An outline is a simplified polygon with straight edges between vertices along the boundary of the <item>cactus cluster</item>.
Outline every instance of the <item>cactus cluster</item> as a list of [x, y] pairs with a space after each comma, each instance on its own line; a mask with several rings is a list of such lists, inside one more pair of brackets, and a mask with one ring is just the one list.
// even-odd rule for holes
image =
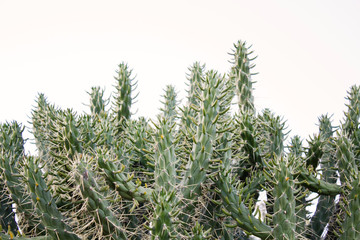
[[[78, 114], [71, 109], [62, 109], [48, 102], [44, 94], [39, 94], [31, 114], [32, 131], [37, 149], [34, 155], [24, 152], [23, 126], [15, 121], [0, 124], [0, 239], [185, 239], [283, 239], [360, 239], [360, 177], [359, 173], [360, 149], [360, 86], [353, 86], [348, 93], [347, 110], [340, 125], [336, 128], [327, 114], [319, 117], [319, 133], [308, 139], [306, 145], [299, 136], [293, 136], [290, 140], [285, 121], [268, 109], [257, 111], [254, 104], [252, 73], [254, 58], [253, 53], [245, 42], [238, 41], [234, 46], [230, 61], [231, 65], [229, 73], [221, 74], [214, 70], [206, 70], [205, 65], [196, 62], [189, 69], [187, 102], [180, 107], [175, 88], [167, 85], [161, 101], [163, 105], [155, 119], [135, 118], [131, 113], [136, 83], [128, 65], [122, 62], [118, 67], [113, 98], [104, 99], [104, 90], [94, 86], [89, 93], [89, 113]], [[309, 214], [306, 207], [311, 204], [313, 193], [317, 194], [317, 205], [314, 214]], [[266, 210], [260, 211], [257, 204], [261, 192], [266, 194]]]

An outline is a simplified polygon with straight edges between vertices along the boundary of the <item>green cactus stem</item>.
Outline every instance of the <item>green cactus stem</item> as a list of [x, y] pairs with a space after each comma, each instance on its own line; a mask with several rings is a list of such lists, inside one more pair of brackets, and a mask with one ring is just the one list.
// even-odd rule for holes
[[176, 195], [176, 187], [178, 182], [176, 170], [177, 158], [176, 160], [174, 141], [172, 136], [175, 125], [170, 126], [172, 118], [161, 118], [156, 126], [157, 132], [154, 139], [155, 147], [155, 152], [154, 157], [155, 167], [154, 176], [155, 180], [154, 187], [155, 190], [152, 195], [152, 202], [154, 205], [154, 213], [152, 218], [151, 239], [168, 239], [176, 237], [178, 233], [175, 232], [177, 217], [180, 209], [178, 207], [179, 201]]
[[[34, 214], [34, 207], [31, 201], [27, 200], [27, 189], [24, 185], [22, 172], [23, 170], [22, 164], [24, 156], [24, 141], [22, 135], [24, 128], [16, 122], [2, 124], [0, 128], [1, 133], [0, 142], [0, 148], [1, 152], [0, 157], [0, 171], [1, 175], [0, 179], [3, 179], [4, 183], [2, 187], [3, 200], [8, 200], [1, 202], [3, 207], [6, 203], [8, 206], [8, 214], [1, 220], [3, 221], [8, 220], [6, 224], [2, 224], [4, 229], [10, 225], [11, 231], [16, 232], [18, 228], [15, 219], [15, 211], [18, 218], [18, 225], [23, 233], [29, 235], [39, 234], [40, 235], [44, 233], [44, 229], [43, 225], [39, 223], [39, 219]], [[16, 203], [16, 208], [14, 213], [11, 204]]]
[[38, 159], [32, 157], [28, 157], [25, 168], [27, 168], [25, 172], [32, 202], [35, 207], [35, 211], [40, 218], [45, 228], [49, 235], [51, 235], [53, 239], [59, 239], [57, 240], [67, 239], [71, 240], [73, 239], [80, 240], [80, 238], [72, 232], [72, 230], [65, 220], [63, 216], [57, 208], [55, 201], [51, 195], [45, 182], [43, 178], [41, 169], [38, 165], [39, 163]]
[[108, 101], [104, 100], [104, 90], [99, 87], [92, 87], [90, 93], [88, 93], [90, 97], [90, 108], [91, 116], [99, 115], [104, 112], [105, 112], [105, 108], [108, 103]]
[[294, 167], [294, 162], [295, 158], [291, 160], [281, 157], [279, 157], [270, 162], [273, 174], [273, 179], [268, 179], [273, 182], [273, 190], [274, 206], [273, 225], [274, 225], [272, 234], [273, 234], [274, 239], [285, 240], [293, 240], [297, 239], [296, 236], [296, 200], [294, 195], [296, 190], [292, 172]]
[[253, 216], [252, 214], [242, 201], [244, 200], [242, 197], [243, 194], [236, 189], [231, 185], [231, 181], [227, 172], [221, 171], [216, 182], [217, 187], [219, 188], [220, 194], [222, 201], [223, 207], [223, 211], [226, 215], [231, 217], [235, 220], [235, 224], [239, 227], [245, 231], [250, 234], [258, 237], [262, 239], [272, 239], [272, 228]]
[[186, 171], [183, 178], [182, 184], [182, 193], [186, 201], [187, 206], [185, 211], [191, 216], [195, 206], [194, 203], [197, 198], [201, 195], [201, 184], [206, 180], [206, 172], [209, 166], [209, 161], [213, 152], [213, 146], [216, 135], [216, 122], [219, 117], [219, 101], [223, 100], [218, 98], [221, 94], [221, 80], [215, 71], [211, 71], [206, 74], [205, 79], [202, 79], [202, 95], [198, 97], [203, 100], [202, 101], [201, 109], [199, 113], [199, 122], [196, 133], [193, 148], [190, 154], [190, 159], [186, 167]]
[[122, 224], [121, 223], [112, 211], [110, 205], [109, 201], [106, 200], [106, 196], [100, 194], [101, 191], [94, 177], [94, 174], [91, 169], [87, 167], [81, 156], [79, 156], [79, 162], [77, 168], [77, 172], [75, 176], [76, 181], [79, 185], [82, 197], [86, 201], [89, 212], [93, 215], [94, 219], [101, 227], [101, 232], [102, 237], [109, 237], [116, 240], [119, 239], [127, 239], [126, 235], [122, 228]]
[[342, 225], [342, 232], [343, 232], [340, 237], [340, 240], [355, 240], [360, 238], [360, 214], [359, 210], [360, 206], [360, 202], [359, 198], [360, 194], [360, 184], [359, 177], [353, 181], [352, 184], [352, 189], [350, 193], [350, 194], [346, 200], [347, 204], [344, 208], [346, 216], [345, 217], [344, 223]]
[[178, 103], [177, 96], [175, 89], [175, 87], [171, 85], [167, 85], [165, 90], [165, 94], [163, 95], [163, 99], [165, 99], [161, 102], [163, 105], [164, 106], [160, 109], [164, 118], [169, 120], [170, 121], [170, 125], [176, 120], [177, 114], [177, 107]]
[[133, 175], [126, 175], [124, 171], [126, 166], [122, 165], [121, 169], [118, 169], [114, 163], [110, 159], [106, 159], [103, 153], [98, 152], [96, 156], [98, 165], [104, 172], [106, 176], [108, 184], [111, 188], [116, 190], [119, 194], [121, 196], [126, 199], [131, 200], [135, 199], [137, 201], [141, 203], [149, 200], [152, 192], [152, 189], [144, 187], [132, 181]]
[[[324, 115], [319, 118], [320, 126], [320, 137], [324, 143], [322, 145], [322, 156], [320, 160], [320, 167], [322, 172], [321, 179], [326, 182], [333, 184], [336, 184], [337, 179], [336, 166], [336, 162], [332, 139], [333, 131], [334, 131], [329, 117]], [[320, 195], [316, 209], [310, 223], [311, 229], [311, 239], [317, 239], [321, 236], [333, 213], [335, 209], [335, 196]]]
[[132, 71], [125, 62], [123, 62], [118, 65], [117, 76], [113, 78], [117, 81], [115, 86], [116, 90], [113, 101], [115, 118], [118, 122], [123, 120], [121, 118], [129, 119], [131, 115], [131, 107], [135, 97], [132, 97], [132, 94], [136, 87], [136, 83], [132, 77]]
[[231, 62], [234, 65], [232, 66], [229, 78], [235, 84], [236, 88], [236, 93], [238, 97], [238, 104], [240, 112], [242, 113], [246, 112], [255, 113], [254, 100], [253, 93], [253, 82], [251, 79], [252, 74], [251, 70], [255, 65], [251, 64], [251, 61], [257, 57], [251, 59], [250, 56], [253, 52], [249, 51], [250, 47], [247, 47], [245, 42], [239, 41], [234, 45], [233, 53], [232, 51], [231, 55], [233, 58]]
[[[309, 211], [305, 208], [310, 205], [310, 203], [307, 199], [309, 196], [309, 190], [307, 189], [303, 186], [298, 186], [298, 189], [299, 193], [295, 196], [296, 198], [296, 228], [297, 236], [305, 236], [307, 229], [307, 225], [306, 224], [308, 220]], [[304, 148], [302, 145], [302, 141], [300, 137], [301, 136], [296, 135], [295, 136], [291, 138], [288, 157], [289, 159], [293, 159], [300, 164], [305, 162], [303, 154], [304, 154]]]

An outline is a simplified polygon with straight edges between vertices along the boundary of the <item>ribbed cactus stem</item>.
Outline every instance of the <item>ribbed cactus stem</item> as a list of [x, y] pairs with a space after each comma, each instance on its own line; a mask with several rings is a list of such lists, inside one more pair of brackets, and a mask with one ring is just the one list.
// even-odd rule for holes
[[341, 184], [345, 185], [346, 183], [350, 183], [354, 178], [356, 179], [359, 173], [359, 172], [354, 153], [352, 150], [354, 146], [353, 145], [351, 141], [345, 136], [339, 136], [335, 144], [336, 144], [336, 155], [339, 162], [338, 161], [339, 167], [339, 171]]
[[[232, 230], [225, 226], [230, 223], [231, 219], [224, 214], [221, 209], [222, 208], [220, 195], [216, 192], [213, 193], [209, 193], [210, 202], [202, 209], [202, 214], [199, 220], [202, 224], [201, 226], [199, 225], [201, 231], [198, 231], [196, 236], [199, 236], [199, 239], [204, 239], [205, 234], [203, 234], [205, 230], [214, 238], [232, 239]], [[228, 132], [217, 134], [219, 135], [216, 148], [215, 147], [213, 157], [219, 160], [217, 161], [212, 161], [210, 167], [211, 176], [222, 170], [226, 172], [231, 171], [233, 166], [231, 160], [232, 162], [232, 135]], [[215, 183], [213, 186], [210, 186], [211, 189], [216, 187]], [[227, 127], [226, 123], [223, 127], [226, 128]], [[212, 179], [215, 181], [217, 179]]]
[[35, 208], [37, 214], [40, 218], [46, 230], [53, 238], [58, 240], [67, 239], [71, 240], [74, 239], [81, 240], [78, 236], [73, 233], [69, 225], [65, 221], [65, 219], [62, 215], [57, 208], [55, 201], [51, 195], [49, 190], [43, 178], [41, 170], [38, 165], [39, 163], [38, 159], [34, 159], [33, 157], [28, 157], [27, 162], [25, 167], [26, 169], [27, 184], [31, 193], [30, 196]]
[[201, 184], [206, 180], [206, 172], [209, 166], [209, 161], [213, 152], [213, 146], [216, 135], [216, 121], [219, 116], [219, 101], [218, 97], [220, 96], [221, 82], [216, 72], [210, 71], [202, 81], [201, 87], [202, 89], [202, 95], [199, 97], [203, 100], [199, 114], [199, 122], [196, 133], [193, 148], [190, 154], [190, 159], [188, 162], [187, 167], [182, 183], [182, 191], [184, 198], [188, 200], [188, 213], [191, 215], [195, 206], [191, 202], [201, 195]]
[[97, 142], [98, 142], [100, 138], [98, 138], [94, 130], [95, 130], [96, 126], [96, 121], [93, 121], [92, 117], [88, 115], [83, 115], [79, 117], [78, 123], [80, 124], [79, 129], [80, 138], [82, 142], [82, 147], [85, 149], [90, 149], [95, 150]]
[[116, 86], [115, 84], [116, 91], [114, 95], [114, 100], [113, 100], [115, 119], [121, 122], [122, 118], [129, 119], [131, 115], [131, 107], [134, 99], [131, 95], [136, 87], [136, 81], [134, 84], [134, 78], [132, 78], [132, 71], [125, 62], [118, 64], [117, 76], [114, 77], [116, 81]]
[[182, 111], [181, 122], [181, 128], [185, 129], [188, 131], [192, 131], [196, 127], [194, 122], [197, 118], [201, 103], [199, 97], [201, 94], [200, 84], [201, 86], [205, 73], [205, 65], [201, 65], [199, 62], [195, 62], [192, 66], [188, 68], [189, 72], [187, 76], [188, 83], [187, 84], [189, 88], [187, 91], [188, 94], [187, 99], [187, 103], [184, 107], [180, 109]]
[[104, 95], [104, 90], [99, 87], [92, 87], [90, 93], [88, 93], [90, 97], [90, 111], [92, 116], [98, 115], [105, 111], [105, 108], [107, 104], [107, 102], [103, 99]]
[[[16, 122], [2, 124], [0, 128], [1, 133], [0, 138], [0, 171], [1, 177], [4, 181], [1, 203], [2, 207], [8, 206], [8, 210], [7, 215], [2, 218], [1, 222], [4, 229], [10, 225], [13, 232], [17, 232], [17, 224], [15, 221], [15, 212], [12, 211], [12, 203], [16, 203], [16, 210], [19, 226], [21, 230], [24, 234], [38, 234], [44, 231], [43, 225], [39, 223], [39, 219], [34, 214], [34, 207], [31, 201], [23, 201], [27, 196], [26, 187], [24, 186], [22, 172], [22, 164], [24, 156], [24, 140], [22, 136], [24, 128]], [[7, 221], [6, 225], [3, 221]]]
[[232, 61], [233, 66], [230, 73], [230, 77], [231, 81], [235, 84], [236, 88], [236, 93], [238, 97], [238, 103], [239, 109], [241, 113], [246, 112], [256, 113], [255, 112], [253, 92], [253, 85], [252, 87], [253, 82], [251, 79], [252, 74], [251, 69], [256, 65], [252, 65], [251, 62], [254, 58], [250, 59], [251, 52], [249, 50], [250, 47], [247, 47], [245, 42], [239, 41], [234, 45], [233, 53], [231, 54], [233, 58]]
[[[10, 228], [12, 232], [17, 232], [17, 224], [15, 220], [15, 212], [13, 211], [12, 204], [13, 202], [10, 189], [6, 188], [6, 185], [12, 184], [11, 182], [7, 184], [8, 178], [12, 179], [16, 178], [11, 175], [13, 169], [18, 164], [18, 160], [23, 153], [24, 149], [24, 141], [22, 137], [22, 133], [24, 128], [16, 122], [7, 123], [0, 125], [0, 181], [5, 183], [1, 183], [0, 190], [0, 225], [3, 229]], [[25, 197], [22, 194], [21, 197]], [[11, 157], [12, 161], [9, 160]]]
[[165, 94], [163, 95], [163, 99], [162, 101], [163, 107], [160, 109], [164, 118], [170, 121], [170, 125], [176, 120], [177, 114], [177, 110], [176, 110], [178, 102], [177, 99], [177, 95], [175, 89], [175, 87], [171, 85], [167, 85], [165, 90]]
[[308, 189], [313, 192], [315, 192], [321, 195], [328, 195], [335, 196], [343, 192], [342, 187], [336, 184], [330, 183], [329, 183], [316, 177], [313, 170], [309, 171], [310, 170], [303, 168], [305, 167], [300, 167], [299, 171], [298, 171], [294, 173], [294, 177], [298, 178], [300, 184]]
[[[296, 231], [299, 237], [300, 236], [304, 236], [306, 232], [306, 223], [308, 218], [307, 216], [309, 212], [308, 212], [306, 208], [308, 204], [308, 201], [306, 200], [308, 190], [304, 187], [303, 186], [299, 186], [299, 190], [301, 194], [300, 194], [296, 198], [296, 205], [297, 209], [296, 214], [297, 218], [296, 219]], [[290, 140], [289, 154], [288, 157], [294, 159], [293, 161], [299, 162], [297, 163], [300, 164], [304, 161], [303, 156], [304, 150], [300, 136], [296, 135]]]
[[14, 122], [2, 124], [0, 127], [0, 133], [1, 131], [0, 140], [0, 151], [1, 155], [3, 155], [9, 153], [16, 159], [21, 155], [24, 153], [24, 144], [25, 142], [22, 136], [23, 130], [24, 132], [24, 127], [20, 124], [15, 121]]
[[256, 133], [257, 128], [256, 130], [257, 122], [255, 121], [255, 117], [251, 114], [245, 113], [241, 115], [236, 119], [240, 137], [241, 141], [240, 143], [243, 149], [247, 156], [248, 162], [253, 166], [257, 165], [262, 166], [263, 164], [262, 162], [260, 145], [258, 142], [258, 137], [259, 139], [258, 133]]
[[272, 228], [260, 220], [256, 218], [252, 214], [242, 201], [239, 196], [243, 195], [240, 193], [232, 186], [230, 177], [227, 172], [222, 171], [219, 175], [218, 181], [215, 182], [220, 191], [220, 195], [221, 197], [224, 210], [223, 210], [226, 215], [231, 217], [235, 220], [235, 224], [247, 232], [262, 239], [272, 239], [271, 235], [272, 233]]
[[1, 225], [3, 229], [5, 229], [10, 226], [11, 231], [16, 232], [17, 230], [17, 225], [15, 219], [15, 213], [13, 210], [12, 205], [12, 201], [10, 195], [7, 191], [4, 185], [0, 185], [0, 192], [1, 196], [0, 201], [0, 227]]
[[128, 176], [124, 171], [126, 166], [122, 165], [121, 169], [118, 169], [114, 163], [109, 159], [105, 159], [104, 155], [98, 152], [96, 156], [99, 167], [104, 171], [106, 177], [110, 187], [115, 190], [123, 197], [126, 199], [131, 200], [135, 199], [139, 202], [144, 202], [149, 200], [153, 190], [149, 188], [142, 187], [132, 181], [132, 176], [128, 174]]
[[101, 226], [102, 232], [102, 237], [107, 237], [116, 240], [127, 239], [125, 232], [123, 231], [121, 222], [117, 218], [112, 210], [109, 201], [105, 199], [107, 197], [100, 194], [101, 190], [97, 183], [92, 170], [87, 167], [85, 161], [84, 163], [80, 156], [77, 172], [75, 178], [80, 188], [81, 194], [84, 200], [86, 200], [88, 210], [93, 216], [95, 221]]
[[171, 118], [166, 119], [162, 118], [156, 126], [157, 132], [154, 139], [155, 147], [155, 152], [154, 156], [155, 166], [154, 176], [155, 180], [154, 187], [155, 189], [152, 195], [152, 201], [154, 205], [154, 213], [152, 218], [151, 239], [169, 239], [177, 236], [175, 229], [175, 223], [177, 215], [179, 211], [178, 205], [179, 201], [176, 195], [177, 178], [176, 167], [177, 161], [175, 153], [175, 148], [173, 136], [174, 125], [170, 126], [171, 122]]
[[360, 239], [360, 200], [359, 198], [360, 194], [360, 184], [359, 177], [357, 177], [352, 183], [351, 185], [352, 189], [349, 196], [348, 196], [346, 201], [348, 202], [347, 206], [345, 206], [346, 210], [345, 211], [345, 220], [343, 224], [342, 225], [342, 229], [343, 233], [340, 238], [340, 240], [353, 240]]
[[295, 185], [292, 173], [292, 161], [282, 157], [277, 157], [273, 163], [273, 170], [272, 171], [274, 175], [273, 179], [274, 183], [273, 190], [274, 206], [273, 225], [274, 223], [273, 236], [274, 238], [280, 240], [296, 240], [296, 213], [295, 209], [296, 205], [296, 200], [294, 195], [295, 189], [294, 190]]
[[264, 109], [262, 113], [258, 118], [260, 122], [261, 126], [262, 136], [265, 141], [265, 147], [264, 151], [268, 154], [268, 157], [273, 158], [277, 156], [281, 156], [283, 152], [284, 148], [284, 142], [286, 138], [287, 133], [283, 133], [286, 128], [285, 123], [281, 117], [277, 116], [268, 109]]
[[320, 135], [313, 135], [315, 136], [311, 137], [310, 138], [308, 141], [308, 145], [306, 155], [306, 166], [312, 166], [312, 169], [316, 169], [324, 152], [323, 153], [323, 148], [324, 142]]
[[201, 91], [199, 86], [202, 84], [202, 80], [204, 77], [205, 69], [205, 65], [201, 65], [199, 62], [195, 62], [192, 66], [188, 68], [189, 72], [188, 74], [187, 72], [187, 78], [189, 86], [188, 95], [188, 105], [191, 105], [200, 106], [200, 100], [195, 96], [198, 96]]
[[[62, 141], [63, 139], [64, 148], [66, 151], [69, 158], [72, 158], [75, 154], [80, 153], [82, 153], [82, 142], [80, 139], [80, 133], [77, 124], [76, 119], [76, 115], [71, 111], [73, 110], [68, 109], [65, 113], [65, 115], [62, 123], [60, 123], [60, 127], [62, 125], [66, 126], [63, 129], [62, 134], [58, 137], [63, 137]], [[62, 139], [57, 139], [60, 140]]]
[[[320, 165], [322, 172], [322, 177], [321, 179], [329, 183], [335, 184], [337, 180], [336, 166], [336, 162], [335, 155], [333, 151], [332, 134], [333, 136], [333, 128], [331, 124], [331, 120], [328, 116], [324, 115], [319, 118], [320, 126], [320, 132], [319, 134], [321, 139], [324, 143], [322, 145], [322, 151], [323, 153], [320, 161]], [[318, 239], [322, 234], [332, 215], [335, 208], [335, 196], [321, 195], [319, 198], [315, 213], [311, 219], [311, 224], [310, 222], [312, 236], [311, 239]]]
[[209, 230], [205, 230], [203, 226], [201, 226], [199, 222], [196, 222], [195, 226], [192, 229], [192, 234], [193, 234], [191, 239], [194, 240], [205, 240], [211, 238], [210, 232], [210, 228]]
[[[14, 160], [14, 156], [5, 156], [0, 160], [0, 167], [4, 169], [3, 177], [5, 181], [6, 190], [11, 194], [7, 196], [16, 204], [16, 211], [20, 228], [23, 233], [28, 235], [44, 233], [44, 228], [43, 224], [39, 223], [39, 218], [35, 215], [34, 204], [30, 201], [24, 201], [27, 197], [27, 192], [23, 182], [23, 177], [20, 173], [19, 165], [13, 163], [18, 161], [18, 159]], [[11, 229], [15, 232], [16, 226]], [[21, 158], [24, 156], [20, 156]], [[6, 196], [5, 194], [2, 196]]]
[[128, 136], [127, 136], [131, 142], [134, 149], [134, 153], [138, 162], [134, 164], [134, 168], [138, 169], [138, 171], [144, 172], [144, 171], [148, 172], [152, 172], [153, 170], [153, 164], [148, 164], [151, 158], [148, 158], [146, 152], [150, 145], [150, 143], [146, 141], [150, 137], [148, 132], [151, 128], [149, 125], [148, 121], [143, 117], [138, 118], [140, 119], [128, 121], [128, 126], [127, 130], [128, 132]]
[[348, 103], [347, 105], [348, 109], [346, 113], [345, 114], [345, 121], [343, 125], [344, 132], [345, 132], [348, 137], [350, 137], [354, 132], [358, 132], [359, 130], [360, 116], [360, 86], [353, 85], [355, 86], [352, 86], [349, 92], [347, 97]]
[[163, 119], [159, 119], [158, 131], [155, 137], [155, 153], [154, 157], [155, 161], [155, 170], [154, 174], [155, 180], [155, 188], [159, 190], [163, 188], [168, 192], [173, 191], [177, 183], [177, 178], [176, 167], [177, 161], [175, 153], [175, 147], [173, 143], [172, 128], [175, 126], [169, 126], [170, 123], [169, 120]]
[[152, 225], [151, 230], [151, 239], [155, 240], [156, 239], [164, 239], [164, 240], [172, 238], [177, 238], [179, 233], [175, 231], [177, 223], [176, 220], [179, 213], [177, 206], [178, 201], [175, 195], [176, 191], [168, 192], [163, 188], [163, 189], [153, 192], [152, 197], [152, 201], [154, 205], [153, 215], [151, 221]]
[[50, 116], [50, 109], [53, 107], [50, 107], [44, 94], [40, 93], [37, 98], [36, 103], [37, 103], [36, 107], [32, 111], [32, 132], [34, 136], [37, 149], [40, 157], [44, 160], [48, 160], [49, 156], [49, 130], [49, 126], [51, 121]]

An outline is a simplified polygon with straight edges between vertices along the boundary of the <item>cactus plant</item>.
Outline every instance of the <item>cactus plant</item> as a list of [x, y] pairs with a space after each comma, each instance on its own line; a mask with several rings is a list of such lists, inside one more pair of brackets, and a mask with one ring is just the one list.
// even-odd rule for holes
[[[23, 127], [16, 122], [2, 124], [0, 128], [0, 180], [1, 184], [0, 211], [0, 239], [205, 239], [249, 239], [254, 236], [265, 239], [360, 239], [359, 209], [360, 103], [360, 87], [354, 85], [348, 93], [348, 108], [340, 127], [334, 127], [330, 117], [324, 115], [319, 118], [319, 133], [307, 139], [307, 147], [299, 136], [293, 136], [289, 142], [286, 121], [268, 109], [256, 110], [254, 102], [255, 97], [252, 78], [255, 58], [245, 42], [237, 41], [231, 54], [229, 74], [221, 74], [214, 70], [207, 70], [204, 64], [197, 62], [190, 67], [187, 75], [188, 87], [187, 103], [180, 107], [174, 86], [166, 86], [162, 101], [163, 105], [156, 119], [136, 118], [131, 113], [136, 85], [132, 72], [126, 63], [119, 64], [115, 84], [115, 89], [111, 105], [100, 87], [92, 87], [90, 93], [89, 113], [78, 114], [72, 109], [62, 109], [50, 103], [44, 94], [39, 94], [31, 115], [32, 131], [37, 149], [35, 154], [24, 153]], [[309, 205], [311, 193], [319, 194], [314, 216], [309, 215], [305, 207]], [[261, 192], [266, 192], [267, 197], [265, 213], [260, 211], [256, 203]], [[237, 109], [231, 107], [235, 100]]]

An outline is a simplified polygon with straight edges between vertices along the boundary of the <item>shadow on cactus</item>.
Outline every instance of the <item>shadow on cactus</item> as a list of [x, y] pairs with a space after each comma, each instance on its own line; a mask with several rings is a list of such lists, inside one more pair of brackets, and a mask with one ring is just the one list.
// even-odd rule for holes
[[[71, 109], [62, 109], [48, 102], [44, 94], [39, 94], [31, 114], [32, 131], [37, 149], [35, 156], [24, 152], [23, 126], [16, 122], [7, 122], [0, 125], [0, 239], [205, 239], [360, 239], [359, 209], [360, 181], [359, 177], [360, 141], [359, 119], [360, 115], [360, 87], [354, 85], [348, 93], [345, 116], [339, 127], [333, 127], [330, 116], [324, 115], [319, 118], [319, 133], [309, 138], [306, 145], [297, 135], [287, 142], [288, 133], [283, 119], [267, 109], [259, 111], [255, 109], [252, 78], [255, 56], [246, 43], [239, 41], [233, 45], [228, 74], [221, 74], [214, 70], [207, 70], [205, 65], [197, 62], [190, 67], [187, 76], [187, 102], [180, 106], [175, 88], [170, 85], [166, 87], [161, 101], [163, 105], [155, 119], [135, 118], [131, 112], [135, 97], [136, 81], [129, 66], [122, 62], [118, 67], [113, 98], [105, 98], [104, 91], [99, 87], [92, 87], [89, 93], [89, 113], [78, 114]], [[306, 211], [315, 192], [318, 197], [316, 210], [312, 216]], [[266, 206], [260, 209], [258, 201], [261, 193], [267, 195]]]

